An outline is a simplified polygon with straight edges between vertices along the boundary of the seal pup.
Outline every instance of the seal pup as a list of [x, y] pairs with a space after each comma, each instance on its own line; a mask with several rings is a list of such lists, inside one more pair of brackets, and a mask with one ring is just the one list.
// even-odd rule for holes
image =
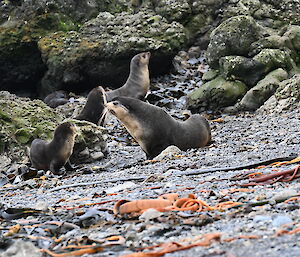
[[98, 124], [101, 117], [103, 116], [105, 107], [104, 106], [105, 102], [106, 102], [104, 89], [100, 86], [98, 86], [90, 91], [87, 97], [87, 101], [84, 107], [80, 113], [80, 114], [75, 117], [75, 119], [80, 120], [85, 120], [93, 123], [97, 125]]
[[176, 145], [179, 149], [184, 151], [191, 148], [198, 148], [203, 147], [209, 143], [211, 139], [211, 131], [208, 121], [202, 116], [198, 114], [194, 114], [184, 121], [176, 120], [168, 114], [161, 108], [144, 102], [140, 100], [126, 97], [116, 97], [113, 101], [106, 104], [107, 109], [120, 120], [128, 131], [138, 143], [146, 154], [148, 159], [152, 159], [159, 154], [166, 148], [171, 145]]
[[62, 90], [58, 90], [60, 91], [55, 91], [52, 93], [46, 96], [44, 100], [45, 103], [52, 108], [56, 108], [57, 106], [62, 105], [68, 102], [69, 102], [69, 98], [68, 93]]
[[108, 103], [113, 99], [118, 96], [122, 96], [134, 98], [143, 100], [150, 88], [149, 70], [148, 68], [149, 60], [151, 55], [150, 52], [143, 52], [136, 55], [131, 59], [130, 68], [130, 73], [128, 78], [125, 84], [121, 87], [117, 89], [110, 91], [106, 92], [107, 98]]
[[73, 168], [69, 162], [69, 158], [72, 154], [76, 135], [76, 128], [74, 124], [70, 122], [64, 122], [58, 126], [55, 130], [53, 139], [49, 143], [44, 140], [40, 139], [33, 139], [30, 149], [30, 159], [33, 167], [39, 170], [49, 170], [55, 174], [61, 175], [60, 169], [64, 166], [68, 170], [72, 170]]

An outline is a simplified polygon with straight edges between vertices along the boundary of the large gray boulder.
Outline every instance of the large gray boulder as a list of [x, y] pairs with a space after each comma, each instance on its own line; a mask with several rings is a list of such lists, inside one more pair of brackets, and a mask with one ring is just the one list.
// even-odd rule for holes
[[286, 110], [290, 110], [298, 108], [300, 108], [300, 74], [295, 75], [289, 79], [282, 81], [276, 91], [275, 94], [266, 101], [265, 104], [258, 109], [258, 112], [273, 113], [280, 113]]
[[[18, 97], [15, 95], [5, 91], [0, 91], [0, 160], [6, 159], [5, 163], [9, 163], [13, 162], [20, 163], [28, 162], [28, 153], [27, 148], [35, 138], [40, 138], [48, 141], [52, 140], [54, 131], [57, 126], [65, 120], [65, 117], [48, 106], [43, 102], [39, 100], [31, 100], [27, 98]], [[83, 121], [69, 120], [77, 125], [78, 133], [74, 147], [74, 151], [71, 159], [76, 162], [81, 161], [83, 162], [90, 161], [87, 156], [84, 160], [80, 154], [84, 149], [88, 149], [89, 152], [106, 152], [106, 133], [104, 129], [89, 122]], [[0, 169], [3, 168], [4, 163], [0, 162]]]
[[251, 16], [245, 16], [241, 15], [229, 19], [220, 24], [211, 34], [210, 38], [210, 42], [207, 49], [207, 60], [210, 67], [215, 68], [219, 68], [219, 62], [220, 58], [225, 56], [236, 55], [240, 56], [249, 57], [249, 53], [250, 49], [252, 43], [256, 41], [262, 37], [261, 29], [256, 22]]

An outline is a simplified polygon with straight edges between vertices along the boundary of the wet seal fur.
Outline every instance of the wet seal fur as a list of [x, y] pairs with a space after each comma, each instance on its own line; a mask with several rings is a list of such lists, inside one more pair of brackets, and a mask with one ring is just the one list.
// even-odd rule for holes
[[91, 90], [87, 97], [87, 101], [84, 107], [78, 116], [74, 118], [78, 120], [83, 120], [91, 122], [97, 125], [104, 111], [104, 96], [105, 92], [103, 88], [100, 86]]
[[52, 108], [55, 108], [61, 105], [65, 104], [69, 102], [69, 97], [68, 93], [62, 90], [58, 90], [60, 91], [55, 91], [52, 93], [46, 96], [44, 100], [45, 103]]
[[113, 101], [106, 104], [107, 109], [121, 121], [127, 130], [139, 144], [145, 153], [148, 159], [152, 159], [159, 154], [170, 145], [174, 145], [184, 151], [191, 148], [198, 148], [203, 147], [211, 141], [211, 131], [208, 121], [202, 116], [198, 114], [193, 115], [184, 121], [176, 120], [168, 114], [161, 108], [144, 102], [140, 100], [126, 97], [116, 97]]
[[30, 159], [33, 167], [39, 170], [49, 170], [55, 174], [60, 175], [62, 174], [60, 170], [63, 166], [68, 170], [73, 169], [69, 161], [70, 156], [72, 155], [76, 134], [76, 128], [74, 124], [69, 122], [64, 122], [58, 126], [55, 130], [53, 139], [49, 143], [44, 140], [40, 139], [36, 139], [32, 142], [30, 150]]

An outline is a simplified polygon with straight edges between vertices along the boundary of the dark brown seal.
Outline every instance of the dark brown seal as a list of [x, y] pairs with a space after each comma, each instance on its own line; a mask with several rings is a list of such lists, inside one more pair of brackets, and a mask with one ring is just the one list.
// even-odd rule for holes
[[144, 52], [134, 56], [131, 60], [130, 67], [130, 73], [128, 78], [125, 84], [121, 87], [117, 89], [107, 92], [107, 102], [110, 102], [114, 98], [118, 96], [122, 96], [134, 98], [143, 100], [150, 88], [149, 70], [148, 68], [149, 60], [151, 55], [150, 52]]
[[87, 101], [83, 109], [80, 113], [75, 119], [81, 120], [85, 120], [93, 123], [97, 125], [104, 112], [104, 93], [105, 95], [104, 89], [100, 86], [91, 90], [87, 97]]
[[186, 150], [192, 148], [196, 148], [203, 147], [209, 143], [211, 139], [211, 132], [209, 124], [205, 118], [198, 114], [193, 115], [184, 121], [176, 120], [159, 107], [152, 105], [136, 99], [125, 97], [116, 97], [113, 101], [106, 104], [107, 109], [122, 122], [127, 130], [139, 144], [146, 154], [148, 159], [152, 159], [159, 154], [166, 148], [171, 145], [175, 145], [182, 150]]
[[62, 105], [68, 102], [69, 102], [69, 97], [68, 93], [62, 90], [58, 90], [60, 91], [56, 91], [46, 96], [44, 100], [45, 103], [52, 108], [56, 108], [57, 106]]
[[56, 174], [61, 174], [60, 170], [64, 165], [66, 169], [72, 169], [72, 166], [70, 165], [69, 158], [73, 151], [74, 143], [76, 135], [76, 128], [74, 124], [69, 122], [64, 122], [58, 126], [55, 130], [53, 139], [49, 143], [44, 140], [40, 139], [36, 139], [32, 142], [30, 150], [30, 159], [33, 167], [39, 170], [49, 170]]
[[99, 120], [105, 116], [105, 110], [104, 106], [105, 102], [109, 102], [114, 98], [118, 96], [123, 96], [135, 98], [140, 99], [144, 99], [150, 87], [150, 83], [148, 66], [150, 57], [150, 52], [144, 52], [134, 56], [131, 60], [130, 67], [130, 73], [128, 78], [125, 84], [121, 87], [115, 90], [105, 92], [102, 87], [98, 87], [91, 90], [87, 97], [87, 101], [83, 109], [79, 115], [75, 118], [79, 120], [84, 120], [89, 121], [97, 125], [99, 122]]

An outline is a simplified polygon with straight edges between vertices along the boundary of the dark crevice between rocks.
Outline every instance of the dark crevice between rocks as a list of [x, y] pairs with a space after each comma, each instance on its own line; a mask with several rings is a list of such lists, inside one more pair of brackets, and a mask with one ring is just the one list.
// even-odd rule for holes
[[10, 53], [6, 52], [0, 52], [0, 90], [6, 90], [10, 92], [15, 93], [19, 95], [25, 95], [33, 98], [37, 96], [37, 89], [39, 85], [41, 80], [45, 73], [47, 68], [45, 64], [43, 63], [40, 52], [38, 49], [36, 42], [30, 42], [14, 49]]

